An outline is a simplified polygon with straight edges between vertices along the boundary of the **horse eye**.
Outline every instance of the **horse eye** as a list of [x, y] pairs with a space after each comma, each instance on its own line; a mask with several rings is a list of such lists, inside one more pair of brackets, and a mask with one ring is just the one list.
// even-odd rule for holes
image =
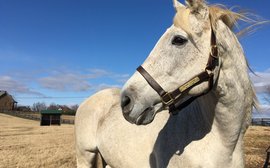
[[175, 45], [180, 46], [185, 44], [188, 40], [187, 39], [183, 37], [178, 35], [179, 36], [175, 36], [172, 41], [172, 44]]

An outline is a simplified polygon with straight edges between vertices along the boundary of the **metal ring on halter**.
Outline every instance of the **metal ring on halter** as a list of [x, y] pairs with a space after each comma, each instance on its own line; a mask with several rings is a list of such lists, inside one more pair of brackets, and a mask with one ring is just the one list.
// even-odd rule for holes
[[166, 94], [161, 97], [162, 103], [168, 106], [169, 106], [174, 103], [175, 99], [172, 97], [171, 93], [167, 92]]
[[211, 49], [210, 55], [215, 58], [218, 59], [218, 50], [217, 45], [213, 45], [212, 44]]

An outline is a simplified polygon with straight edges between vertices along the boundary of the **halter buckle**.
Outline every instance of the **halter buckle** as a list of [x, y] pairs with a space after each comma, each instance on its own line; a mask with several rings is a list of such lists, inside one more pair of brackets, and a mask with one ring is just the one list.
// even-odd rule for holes
[[174, 101], [174, 99], [171, 94], [167, 92], [166, 94], [161, 97], [161, 99], [163, 103], [164, 104], [168, 106], [170, 106]]
[[212, 45], [210, 54], [211, 56], [212, 57], [218, 59], [218, 49], [217, 45]]

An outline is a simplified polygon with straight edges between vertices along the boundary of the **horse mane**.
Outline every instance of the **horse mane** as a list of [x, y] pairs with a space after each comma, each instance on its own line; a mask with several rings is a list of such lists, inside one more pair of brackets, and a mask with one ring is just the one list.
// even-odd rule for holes
[[[250, 26], [245, 27], [237, 33], [234, 34], [238, 37], [238, 38], [248, 34], [252, 34], [253, 33], [257, 30], [257, 26], [267, 23], [269, 21], [264, 21], [261, 19], [256, 15], [249, 12], [242, 11], [236, 12], [235, 12], [230, 9], [228, 9], [223, 5], [218, 4], [216, 5], [209, 6], [209, 13], [211, 20], [211, 25], [215, 32], [217, 27], [216, 24], [220, 19], [232, 32], [236, 26], [239, 30], [238, 21], [242, 21]], [[255, 90], [251, 81], [250, 79], [251, 86], [252, 85], [253, 101], [253, 105], [257, 110], [259, 107], [259, 105]], [[247, 68], [253, 73], [254, 73], [250, 67], [246, 57], [245, 57]], [[254, 18], [253, 20], [251, 17], [248, 16], [253, 16]]]
[[[262, 25], [269, 22], [262, 19], [258, 16], [250, 12], [243, 10], [239, 10], [239, 12], [235, 12], [231, 10], [234, 8], [229, 9], [227, 8], [223, 5], [219, 4], [217, 4], [209, 6], [209, 13], [211, 20], [212, 28], [215, 29], [216, 29], [216, 24], [218, 20], [220, 20], [228, 27], [229, 27], [233, 32], [235, 27], [240, 30], [239, 32], [235, 33], [237, 37], [241, 37], [245, 35], [250, 34], [256, 31], [258, 26]], [[249, 25], [241, 30], [240, 29], [238, 23], [240, 21], [241, 21]]]

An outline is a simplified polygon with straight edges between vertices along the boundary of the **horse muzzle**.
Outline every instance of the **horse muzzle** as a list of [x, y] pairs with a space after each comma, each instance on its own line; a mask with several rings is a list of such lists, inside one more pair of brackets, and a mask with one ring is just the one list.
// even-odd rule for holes
[[135, 106], [134, 100], [131, 96], [123, 95], [122, 94], [121, 101], [121, 106], [123, 115], [125, 119], [129, 122], [133, 124], [140, 125], [145, 125], [151, 123], [154, 119], [155, 115], [155, 111], [156, 111], [154, 106], [148, 107], [143, 110], [137, 110], [143, 112], [134, 114], [132, 113], [134, 110], [136, 111], [134, 104]]

